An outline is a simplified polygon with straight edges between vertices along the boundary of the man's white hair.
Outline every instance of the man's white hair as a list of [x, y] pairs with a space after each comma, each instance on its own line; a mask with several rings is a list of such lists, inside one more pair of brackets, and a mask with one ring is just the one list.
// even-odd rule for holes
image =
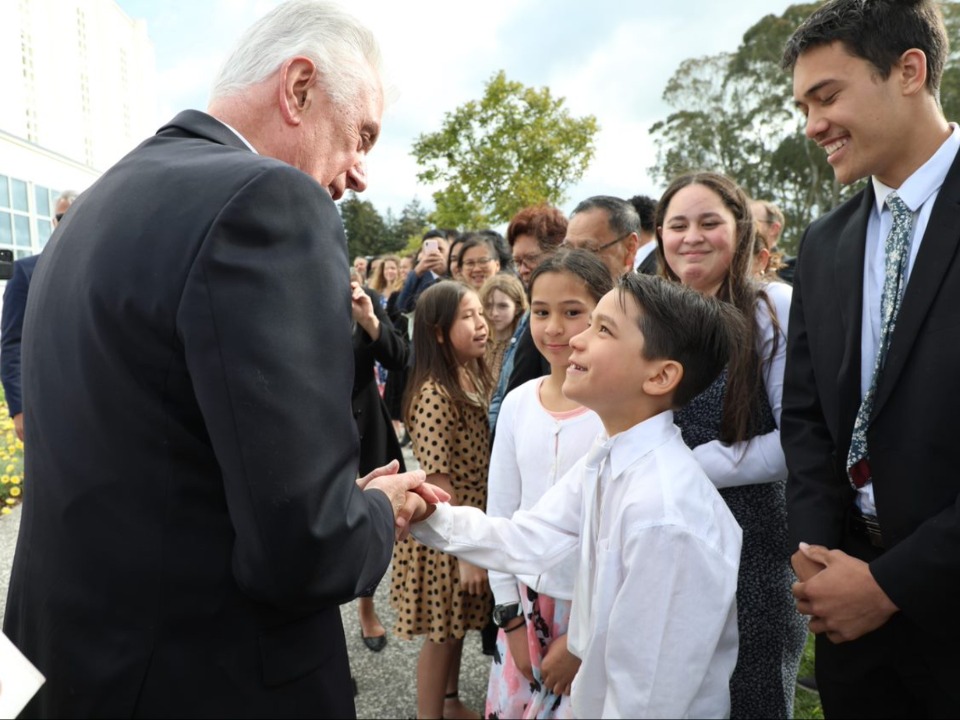
[[248, 29], [222, 67], [212, 88], [211, 100], [235, 94], [264, 80], [279, 69], [287, 59], [300, 55], [310, 58], [317, 66], [323, 86], [335, 104], [343, 108], [356, 99], [361, 89], [370, 84], [371, 72], [379, 79], [382, 61], [378, 44], [372, 33], [336, 4], [320, 0], [290, 0], [272, 10]]

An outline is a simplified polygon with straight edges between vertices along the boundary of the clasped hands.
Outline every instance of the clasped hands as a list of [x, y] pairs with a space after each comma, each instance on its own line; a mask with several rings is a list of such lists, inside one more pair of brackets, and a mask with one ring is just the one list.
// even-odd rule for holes
[[356, 479], [361, 490], [379, 490], [387, 496], [393, 507], [397, 540], [402, 540], [408, 535], [410, 523], [419, 521], [429, 515], [436, 503], [450, 501], [450, 495], [445, 490], [425, 481], [426, 476], [422, 470], [415, 470], [397, 474], [399, 467], [398, 461], [394, 460], [387, 465], [374, 470], [364, 477]]
[[810, 617], [809, 628], [814, 634], [825, 633], [834, 644], [854, 640], [882, 626], [899, 609], [886, 594], [873, 577], [868, 564], [841, 551], [800, 543], [799, 549], [790, 559], [799, 581], [793, 584], [792, 589], [800, 613]]

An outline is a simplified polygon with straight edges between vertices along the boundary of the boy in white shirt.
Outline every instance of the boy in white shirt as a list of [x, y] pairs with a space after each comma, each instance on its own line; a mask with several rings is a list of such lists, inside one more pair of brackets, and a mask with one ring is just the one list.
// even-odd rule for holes
[[489, 517], [476, 509], [418, 503], [411, 531], [419, 541], [488, 568], [516, 574], [540, 574], [571, 552], [580, 551], [568, 642], [568, 649], [583, 661], [572, 687], [573, 710], [578, 717], [727, 717], [730, 709], [728, 683], [736, 662], [738, 644], [735, 597], [742, 531], [683, 441], [671, 413], [705, 389], [725, 366], [729, 352], [743, 332], [743, 320], [731, 307], [664, 279], [629, 273], [596, 306], [589, 329], [569, 341], [573, 350], [563, 393], [599, 414], [605, 429], [592, 448], [533, 508], [516, 512], [512, 519]]

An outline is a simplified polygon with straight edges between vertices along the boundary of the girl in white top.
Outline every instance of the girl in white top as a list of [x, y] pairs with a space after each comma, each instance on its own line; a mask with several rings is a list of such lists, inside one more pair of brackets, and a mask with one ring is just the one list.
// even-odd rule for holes
[[[508, 519], [519, 509], [529, 510], [589, 449], [604, 427], [594, 412], [563, 396], [561, 390], [569, 364], [569, 340], [587, 328], [590, 315], [600, 298], [613, 287], [609, 272], [596, 255], [579, 249], [557, 253], [534, 270], [530, 283], [531, 310], [530, 325], [534, 345], [550, 364], [552, 373], [519, 386], [504, 399], [499, 418], [490, 467], [487, 514]], [[490, 676], [485, 717], [518, 718], [571, 718], [570, 687], [581, 662], [567, 650], [567, 635], [578, 557], [574, 554], [540, 575], [511, 575], [491, 570], [489, 579], [501, 626]]]

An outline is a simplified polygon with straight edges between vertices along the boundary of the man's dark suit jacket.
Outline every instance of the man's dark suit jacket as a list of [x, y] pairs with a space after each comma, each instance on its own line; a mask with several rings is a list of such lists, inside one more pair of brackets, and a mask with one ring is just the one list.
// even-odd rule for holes
[[656, 275], [658, 270], [658, 259], [655, 247], [644, 259], [636, 269], [639, 274]]
[[345, 717], [354, 713], [347, 655], [338, 606], [380, 581], [393, 547], [393, 514], [386, 494], [356, 488], [358, 438], [351, 411], [353, 368], [347, 254], [341, 222], [331, 197], [311, 178], [289, 165], [251, 152], [228, 128], [203, 113], [187, 110], [119, 162], [75, 202], [39, 261], [28, 300], [23, 345], [26, 438], [25, 499], [3, 630], [48, 679], [25, 713], [31, 716]]
[[0, 320], [0, 375], [10, 416], [12, 417], [22, 412], [21, 371], [21, 342], [26, 302], [30, 284], [39, 256], [33, 255], [15, 262], [13, 266], [13, 276], [8, 280], [3, 296], [3, 308]]
[[[906, 620], [936, 643], [949, 643], [955, 656], [960, 627], [956, 604], [960, 586], [960, 362], [960, 158], [950, 170], [938, 196], [910, 276], [876, 396], [868, 437], [877, 513], [888, 549], [870, 563], [871, 572]], [[788, 468], [788, 516], [791, 539], [844, 550], [844, 524], [855, 498], [846, 476], [845, 464], [860, 399], [861, 319], [866, 228], [875, 195], [869, 182], [865, 190], [808, 227], [799, 251], [788, 334], [781, 431]]]

